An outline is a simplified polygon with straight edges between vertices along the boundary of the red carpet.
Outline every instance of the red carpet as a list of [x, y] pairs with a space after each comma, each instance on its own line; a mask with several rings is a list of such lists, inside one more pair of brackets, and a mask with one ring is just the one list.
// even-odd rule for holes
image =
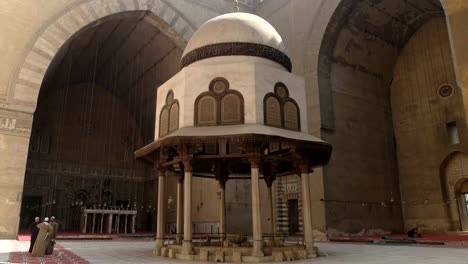
[[[447, 234], [422, 234], [422, 237], [417, 239], [423, 240], [436, 241], [468, 241], [468, 233], [451, 233]], [[374, 239], [376, 240], [381, 238], [383, 236], [357, 236], [354, 238], [365, 238]], [[406, 235], [384, 235], [387, 237], [401, 238], [405, 238], [408, 236]]]
[[[12, 249], [9, 256], [9, 261], [10, 263], [41, 264], [54, 264], [58, 263], [65, 264], [84, 264], [89, 262], [72, 252], [66, 249], [58, 244], [55, 245], [54, 251], [52, 255], [45, 255], [42, 257], [32, 257], [28, 251], [29, 247], [29, 236], [26, 241], [24, 240], [16, 242]], [[22, 238], [25, 239], [25, 237]]]

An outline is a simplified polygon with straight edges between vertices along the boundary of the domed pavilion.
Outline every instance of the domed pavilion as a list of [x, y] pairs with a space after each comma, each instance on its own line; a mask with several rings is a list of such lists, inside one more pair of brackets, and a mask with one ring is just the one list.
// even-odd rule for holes
[[[332, 146], [309, 134], [304, 79], [291, 73], [292, 65], [281, 37], [269, 23], [260, 17], [251, 14], [236, 12], [215, 17], [204, 24], [194, 33], [182, 55], [180, 71], [157, 89], [155, 136], [154, 142], [136, 151], [136, 157], [152, 163], [159, 174], [158, 183], [157, 229], [155, 255], [189, 260], [249, 262], [278, 261], [317, 257], [317, 249], [313, 246], [309, 181], [314, 168], [326, 164], [330, 158]], [[273, 215], [271, 187], [276, 178], [296, 174], [301, 177], [302, 189], [302, 207], [304, 232], [303, 245], [287, 246], [276, 244], [273, 227], [269, 227], [270, 234], [262, 234], [260, 210], [269, 210], [269, 215]], [[192, 242], [191, 199], [192, 177], [208, 177], [219, 182], [221, 193], [219, 218], [220, 226], [219, 244]], [[227, 181], [234, 177], [251, 181], [252, 216], [252, 239], [239, 245], [234, 241], [241, 236], [225, 234], [225, 198], [224, 187]], [[177, 193], [177, 240], [171, 244], [165, 243], [164, 193], [165, 177], [179, 177]], [[268, 190], [269, 204], [260, 204], [260, 180], [265, 180]]]

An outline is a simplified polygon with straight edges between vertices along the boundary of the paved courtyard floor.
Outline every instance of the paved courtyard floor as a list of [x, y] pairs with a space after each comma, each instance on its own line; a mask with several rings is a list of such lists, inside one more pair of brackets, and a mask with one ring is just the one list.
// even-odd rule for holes
[[[316, 243], [321, 251], [321, 257], [317, 259], [304, 261], [297, 261], [293, 263], [311, 263], [330, 264], [353, 263], [365, 264], [370, 263], [395, 264], [403, 263], [426, 264], [468, 264], [468, 248], [451, 248], [435, 246], [400, 246], [378, 245], [350, 244], [342, 243]], [[116, 264], [125, 263], [186, 263], [188, 262], [174, 260], [152, 256], [151, 254], [154, 244], [152, 241], [64, 241], [58, 243], [64, 248], [72, 252], [91, 263], [101, 264], [106, 263]], [[0, 263], [9, 263], [9, 253], [21, 248], [27, 248], [28, 242], [0, 240]], [[18, 247], [17, 243], [21, 243], [22, 246]]]

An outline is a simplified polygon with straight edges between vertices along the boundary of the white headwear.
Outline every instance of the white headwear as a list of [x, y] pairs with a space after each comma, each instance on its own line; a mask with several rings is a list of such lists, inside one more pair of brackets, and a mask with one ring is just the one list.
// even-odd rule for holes
[[49, 221], [49, 218], [47, 217], [45, 217], [44, 221], [47, 222]]

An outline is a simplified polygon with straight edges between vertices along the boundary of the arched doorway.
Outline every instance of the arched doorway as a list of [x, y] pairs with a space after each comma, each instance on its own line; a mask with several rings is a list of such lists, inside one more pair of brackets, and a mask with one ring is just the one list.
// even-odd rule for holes
[[468, 155], [460, 152], [455, 152], [447, 157], [442, 164], [441, 171], [441, 181], [444, 195], [444, 199], [447, 204], [453, 231], [468, 230], [468, 210], [467, 206], [468, 190]]
[[456, 195], [458, 202], [458, 206], [460, 217], [461, 230], [466, 231], [468, 231], [468, 179], [464, 179], [464, 181], [462, 182], [457, 190]]
[[[140, 161], [134, 161], [133, 152], [154, 139], [156, 88], [178, 71], [182, 49], [180, 44], [168, 35], [168, 25], [149, 11], [127, 11], [103, 17], [87, 25], [78, 31], [62, 45], [53, 58], [42, 80], [33, 122], [24, 186], [20, 228], [25, 229], [35, 216], [55, 216], [61, 225], [61, 229], [77, 232], [87, 225], [89, 230], [103, 233], [104, 215], [93, 216], [93, 221], [82, 221], [81, 212], [86, 209], [133, 210], [138, 212], [136, 231], [154, 231], [155, 185], [154, 172]], [[129, 226], [123, 227], [125, 221], [114, 220], [113, 230], [130, 230]], [[35, 210], [29, 210], [28, 202], [34, 205]]]
[[[408, 216], [407, 212], [423, 211], [417, 208], [431, 202], [429, 198], [417, 201], [411, 189], [417, 187], [416, 177], [399, 177], [399, 173], [405, 164], [406, 158], [398, 152], [401, 142], [393, 127], [400, 124], [395, 122], [391, 100], [392, 83], [397, 62], [409, 40], [425, 25], [434, 19], [444, 20], [444, 10], [439, 0], [421, 0], [411, 1], [397, 0], [361, 1], [341, 0], [328, 25], [321, 45], [318, 64], [318, 80], [320, 100], [321, 132], [322, 138], [335, 147], [331, 163], [324, 168], [324, 179], [327, 223], [329, 228], [352, 233], [367, 229], [379, 229], [387, 231], [402, 232], [405, 228], [403, 219]], [[410, 225], [419, 221], [418, 216], [410, 216]], [[432, 162], [431, 168], [435, 171], [433, 177], [437, 180], [438, 170]], [[418, 197], [426, 196], [430, 188], [424, 187], [424, 194]], [[419, 175], [416, 167], [412, 175]], [[448, 41], [448, 33], [443, 38]], [[444, 66], [454, 66], [444, 62]], [[412, 197], [399, 197], [408, 194]], [[343, 211], [348, 212], [343, 216]]]

